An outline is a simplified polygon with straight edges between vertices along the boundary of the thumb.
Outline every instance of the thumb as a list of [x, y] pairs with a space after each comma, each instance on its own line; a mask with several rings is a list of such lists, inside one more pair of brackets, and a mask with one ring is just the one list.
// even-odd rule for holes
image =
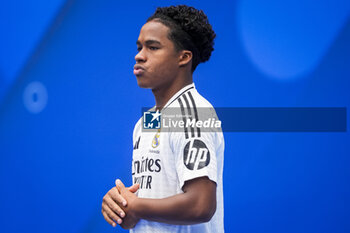
[[115, 181], [116, 186], [120, 193], [123, 189], [125, 189], [125, 187], [121, 180], [117, 179]]
[[130, 192], [134, 193], [139, 189], [140, 185], [137, 183], [133, 185], [128, 188]]

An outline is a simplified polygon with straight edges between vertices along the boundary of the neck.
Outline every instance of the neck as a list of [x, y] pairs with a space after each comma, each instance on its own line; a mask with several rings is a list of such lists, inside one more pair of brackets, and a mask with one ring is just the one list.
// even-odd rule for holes
[[154, 95], [156, 103], [156, 109], [159, 110], [163, 109], [165, 105], [171, 98], [173, 96], [180, 90], [184, 87], [192, 83], [193, 82], [192, 78], [192, 74], [191, 73], [188, 77], [175, 79], [174, 82], [173, 82], [166, 87], [164, 87], [157, 89], [153, 89], [152, 91]]

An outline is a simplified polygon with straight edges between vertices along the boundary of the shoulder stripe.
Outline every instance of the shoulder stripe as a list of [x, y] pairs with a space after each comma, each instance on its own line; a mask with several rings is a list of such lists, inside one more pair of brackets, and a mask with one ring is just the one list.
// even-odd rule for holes
[[[188, 92], [188, 95], [192, 103], [192, 104], [194, 111], [196, 121], [198, 121], [199, 117], [198, 119], [198, 114], [195, 102], [193, 97], [191, 93], [192, 92]], [[199, 136], [200, 138], [201, 133], [200, 135], [200, 128], [197, 127], [198, 138]]]
[[[194, 118], [197, 123], [199, 119], [197, 109], [193, 96], [189, 90], [187, 93], [188, 94], [184, 93], [178, 97], [178, 101], [180, 106], [182, 117], [183, 122], [185, 122], [184, 130], [185, 134], [185, 138], [188, 139], [189, 137], [196, 138], [195, 127], [197, 128], [196, 133], [197, 131], [197, 136], [200, 137], [201, 135], [200, 128], [199, 128], [194, 125], [190, 124], [189, 126], [189, 130], [187, 126], [186, 128], [186, 122], [187, 117], [191, 123]], [[187, 112], [187, 115], [184, 113]]]
[[[190, 105], [188, 99], [187, 99], [185, 94], [182, 95], [182, 96], [185, 101], [185, 102], [187, 106], [187, 110], [190, 121], [192, 121], [193, 116], [192, 113]], [[191, 136], [194, 137], [195, 137], [194, 128], [195, 127], [190, 126], [191, 130]]]
[[[184, 107], [182, 102], [180, 98], [177, 98], [180, 105], [181, 112], [183, 117], [183, 121], [186, 122], [185, 113]], [[184, 127], [185, 137], [187, 140], [189, 136], [188, 135], [187, 129], [188, 128]]]

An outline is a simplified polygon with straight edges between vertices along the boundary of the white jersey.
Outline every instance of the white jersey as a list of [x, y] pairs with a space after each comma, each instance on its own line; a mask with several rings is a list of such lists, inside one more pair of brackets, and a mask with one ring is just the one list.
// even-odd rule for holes
[[[223, 213], [223, 186], [222, 182], [224, 151], [224, 138], [221, 130], [214, 132], [203, 132], [200, 128], [192, 127], [188, 128], [184, 127], [182, 132], [164, 132], [162, 127], [161, 133], [151, 132], [146, 132], [142, 130], [143, 126], [143, 117], [136, 123], [133, 134], [133, 143], [134, 147], [133, 154], [132, 173], [133, 183], [140, 183], [140, 188], [137, 193], [138, 197], [159, 199], [183, 193], [182, 188], [186, 181], [196, 178], [206, 176], [217, 184], [217, 208], [215, 213], [210, 222], [192, 225], [174, 225], [145, 220], [141, 219], [134, 228], [129, 231], [133, 233], [162, 233], [166, 232], [191, 233], [195, 232], [202, 233], [220, 233], [224, 232]], [[174, 95], [163, 108], [177, 108], [184, 112], [189, 114], [188, 116], [198, 120], [198, 115], [197, 108], [208, 108], [215, 111], [211, 104], [197, 92], [193, 83], [183, 88]], [[206, 151], [206, 157], [202, 156]]]

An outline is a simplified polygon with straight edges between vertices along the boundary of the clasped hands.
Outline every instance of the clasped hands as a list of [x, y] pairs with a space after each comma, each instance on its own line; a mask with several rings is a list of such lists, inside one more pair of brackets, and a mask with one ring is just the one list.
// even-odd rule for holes
[[117, 222], [123, 229], [130, 229], [134, 227], [139, 220], [135, 213], [135, 201], [139, 198], [134, 194], [139, 188], [139, 184], [135, 184], [127, 188], [124, 185], [118, 178], [115, 182], [116, 186], [109, 190], [103, 198], [102, 207], [102, 213], [106, 221], [114, 227], [115, 227]]

